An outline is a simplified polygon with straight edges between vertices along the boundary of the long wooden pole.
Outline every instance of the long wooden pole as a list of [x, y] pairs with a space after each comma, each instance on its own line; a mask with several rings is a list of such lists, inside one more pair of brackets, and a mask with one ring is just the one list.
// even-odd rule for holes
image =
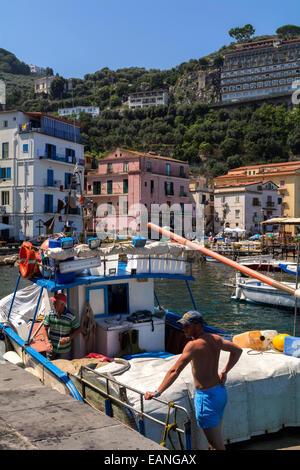
[[207, 248], [203, 247], [172, 232], [156, 225], [152, 223], [148, 223], [148, 228], [152, 229], [177, 242], [183, 245], [191, 248], [215, 259], [249, 276], [257, 279], [262, 282], [275, 288], [283, 291], [297, 298], [300, 298], [300, 289], [296, 289], [277, 281], [274, 279], [240, 264]]

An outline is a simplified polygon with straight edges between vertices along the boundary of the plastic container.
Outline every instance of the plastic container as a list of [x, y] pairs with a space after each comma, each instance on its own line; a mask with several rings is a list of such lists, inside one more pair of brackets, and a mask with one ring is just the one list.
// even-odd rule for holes
[[283, 351], [285, 355], [287, 355], [295, 357], [300, 358], [300, 337], [285, 336], [284, 341], [284, 347]]
[[233, 342], [242, 348], [248, 348], [256, 350], [267, 350], [272, 348], [272, 341], [274, 337], [278, 334], [276, 330], [265, 330], [263, 331], [257, 330], [253, 331], [249, 331], [238, 335], [233, 336]]

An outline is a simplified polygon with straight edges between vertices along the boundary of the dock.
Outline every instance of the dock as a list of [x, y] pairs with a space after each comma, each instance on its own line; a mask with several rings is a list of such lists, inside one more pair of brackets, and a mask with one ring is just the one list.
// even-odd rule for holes
[[0, 450], [105, 450], [122, 451], [126, 450], [130, 452], [138, 450], [155, 451], [166, 451], [163, 447], [116, 420], [107, 416], [84, 403], [78, 401], [69, 395], [64, 395], [42, 384], [39, 379], [23, 369], [9, 362], [0, 364]]

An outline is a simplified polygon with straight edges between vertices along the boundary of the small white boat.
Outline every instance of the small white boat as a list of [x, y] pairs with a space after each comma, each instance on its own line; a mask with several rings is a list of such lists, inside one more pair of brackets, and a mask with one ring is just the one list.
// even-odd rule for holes
[[[247, 277], [243, 277], [238, 273], [236, 277], [235, 294], [230, 298], [233, 300], [251, 302], [273, 306], [289, 308], [294, 308], [295, 304], [295, 297], [285, 292], [263, 283], [257, 280], [251, 279]], [[295, 283], [287, 282], [282, 282], [282, 284], [295, 288]]]

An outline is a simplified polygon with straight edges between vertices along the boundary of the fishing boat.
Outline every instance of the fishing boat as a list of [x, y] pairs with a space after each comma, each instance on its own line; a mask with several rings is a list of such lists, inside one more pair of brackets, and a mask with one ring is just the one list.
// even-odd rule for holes
[[[176, 243], [147, 242], [140, 239], [132, 243], [103, 248], [97, 239], [90, 239], [88, 245], [74, 245], [71, 239], [61, 238], [42, 248], [34, 263], [30, 263], [31, 284], [23, 289], [18, 289], [23, 270], [20, 271], [14, 292], [0, 302], [0, 332], [4, 335], [7, 350], [5, 357], [38, 376], [42, 382], [63, 393], [71, 394], [77, 400], [86, 402], [109, 415], [121, 420], [147, 437], [161, 443], [170, 449], [207, 449], [208, 445], [205, 437], [195, 421], [193, 405], [194, 387], [190, 367], [185, 368], [176, 381], [161, 397], [144, 402], [143, 393], [147, 390], [154, 390], [161, 382], [165, 374], [179, 357], [187, 340], [178, 321], [181, 316], [161, 305], [155, 291], [154, 279], [183, 281], [191, 300], [191, 309], [198, 310], [190, 285], [193, 280], [192, 269], [186, 259], [187, 251], [193, 248], [239, 269], [248, 269], [209, 250], [164, 230], [164, 234]], [[300, 414], [297, 409], [298, 405], [293, 389], [300, 377], [300, 359], [282, 354], [271, 354], [250, 355], [247, 349], [230, 375], [227, 386], [230, 406], [226, 409], [223, 427], [224, 441], [228, 443], [249, 439], [253, 435], [276, 431], [284, 425], [300, 426]], [[72, 361], [48, 361], [46, 355], [48, 344], [42, 332], [43, 317], [52, 309], [50, 296], [58, 292], [65, 292], [68, 300], [67, 308], [77, 316], [83, 333], [74, 340]], [[205, 332], [221, 335], [231, 341], [233, 334], [205, 324]], [[228, 360], [228, 353], [221, 351], [220, 368], [224, 367]], [[33, 262], [31, 258], [27, 252], [27, 259]]]

